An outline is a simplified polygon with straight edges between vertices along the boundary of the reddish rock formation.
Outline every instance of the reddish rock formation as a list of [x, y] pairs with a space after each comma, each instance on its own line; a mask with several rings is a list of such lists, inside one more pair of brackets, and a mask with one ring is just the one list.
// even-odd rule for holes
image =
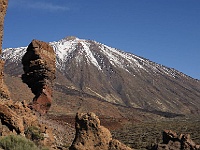
[[8, 0], [0, 0], [0, 53], [2, 53], [2, 45], [3, 33], [3, 29], [4, 19], [6, 12], [8, 4]]
[[[0, 136], [6, 136], [12, 134], [19, 134], [37, 142], [37, 144], [42, 145], [49, 147], [52, 147], [56, 145], [54, 136], [52, 133], [52, 129], [47, 126], [39, 121], [37, 116], [35, 115], [34, 111], [31, 110], [25, 102], [18, 102], [14, 103], [10, 98], [8, 90], [3, 81], [3, 71], [4, 63], [1, 59], [0, 62]], [[4, 18], [6, 11], [8, 3], [8, 0], [0, 0], [0, 55], [2, 51], [2, 46], [3, 28]], [[46, 94], [45, 96], [49, 98], [51, 95], [51, 84], [45, 84], [44, 88], [42, 90], [42, 94]], [[50, 59], [50, 56], [54, 54], [49, 54], [47, 53], [52, 51], [47, 47], [48, 52], [41, 52], [45, 54], [44, 55], [44, 57], [41, 53], [40, 58], [46, 57], [45, 58], [47, 59], [43, 62], [49, 61], [48, 56]], [[46, 48], [45, 44], [41, 45], [42, 48]], [[54, 77], [50, 77], [52, 76], [48, 75], [49, 78], [56, 78]], [[50, 62], [46, 63], [50, 66], [51, 62], [49, 63]], [[45, 82], [46, 83], [50, 82], [49, 81], [49, 80]], [[27, 55], [31, 57], [33, 56], [31, 55]], [[37, 96], [40, 98], [41, 95]], [[6, 99], [8, 101], [3, 101]], [[44, 50], [39, 49], [42, 51]], [[34, 66], [33, 63], [32, 66]]]
[[53, 82], [55, 78], [55, 70], [56, 66], [55, 65], [55, 61], [56, 57], [53, 49], [50, 45], [44, 42], [36, 40], [33, 40], [29, 45], [25, 54], [22, 59], [23, 69], [24, 69], [24, 73], [22, 77], [23, 82], [27, 84], [31, 89], [35, 96], [33, 99], [33, 103], [31, 105], [32, 108], [36, 110], [42, 114], [46, 113], [49, 109], [51, 105], [52, 99], [52, 92]]
[[42, 145], [49, 146], [53, 146], [55, 141], [54, 137], [52, 133], [52, 129], [38, 121], [38, 118], [25, 102], [17, 102], [15, 103], [11, 101], [2, 101], [0, 104], [0, 136], [6, 136], [12, 134], [19, 134], [23, 136], [25, 136], [33, 141], [37, 140], [37, 144], [38, 142]]
[[[0, 0], [0, 55], [2, 52], [2, 46], [3, 32], [4, 16], [5, 16], [8, 4], [8, 0]], [[9, 92], [3, 81], [3, 73], [4, 61], [2, 60], [0, 60], [0, 99], [10, 99]]]
[[191, 139], [189, 134], [182, 134], [179, 136], [174, 132], [170, 130], [167, 130], [163, 131], [163, 142], [162, 144], [158, 144], [153, 146], [152, 150], [200, 150], [200, 145], [196, 145]]
[[76, 135], [74, 140], [70, 148], [70, 150], [131, 150], [131, 148], [130, 148], [125, 145], [121, 143], [117, 140], [112, 139], [112, 136], [109, 130], [106, 128], [100, 125], [100, 121], [97, 116], [93, 113], [78, 113], [76, 116]]
[[9, 93], [8, 89], [3, 80], [4, 75], [3, 72], [4, 65], [4, 61], [0, 59], [0, 99], [3, 100], [10, 100], [10, 91]]

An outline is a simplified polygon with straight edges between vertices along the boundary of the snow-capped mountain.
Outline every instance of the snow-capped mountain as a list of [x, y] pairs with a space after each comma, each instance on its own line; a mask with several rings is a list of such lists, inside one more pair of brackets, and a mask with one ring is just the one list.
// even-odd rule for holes
[[[127, 107], [149, 110], [150, 111], [154, 110], [158, 111], [178, 113], [199, 113], [200, 109], [200, 84], [198, 80], [195, 80], [184, 74], [176, 70], [153, 62], [147, 59], [128, 53], [119, 50], [94, 41], [81, 39], [74, 37], [68, 37], [56, 42], [50, 42], [49, 44], [54, 48], [57, 58], [56, 62], [57, 70], [57, 81], [55, 87], [57, 91], [70, 95], [82, 96], [82, 98], [91, 98]], [[21, 62], [22, 57], [26, 51], [26, 47], [21, 47], [19, 48], [8, 48], [3, 50], [2, 57], [5, 61], [5, 73], [12, 75], [19, 75], [23, 73]]]
[[[75, 59], [75, 60], [77, 64], [82, 62], [85, 57], [88, 64], [92, 64], [94, 66], [99, 70], [104, 70], [102, 69], [109, 66], [105, 66], [105, 61], [104, 63], [105, 57], [108, 59], [110, 65], [116, 67], [118, 67], [130, 73], [132, 73], [131, 69], [132, 70], [139, 72], [142, 70], [148, 72], [150, 68], [154, 73], [158, 73], [167, 74], [173, 77], [179, 76], [180, 75], [185, 76], [185, 75], [171, 68], [166, 67], [162, 65], [157, 64], [141, 57], [128, 53], [119, 50], [94, 41], [92, 41], [81, 39], [74, 37], [68, 37], [64, 39], [62, 39], [57, 42], [52, 42], [48, 43], [54, 48], [57, 58], [56, 64], [57, 68], [61, 71], [64, 71], [67, 64], [70, 60]], [[21, 47], [17, 48], [10, 48], [4, 49], [2, 56], [2, 59], [13, 62], [20, 62], [22, 58], [26, 51], [27, 47]]]

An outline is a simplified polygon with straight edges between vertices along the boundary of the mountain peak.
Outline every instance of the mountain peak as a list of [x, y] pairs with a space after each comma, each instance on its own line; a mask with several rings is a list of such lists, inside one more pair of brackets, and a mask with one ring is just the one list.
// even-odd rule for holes
[[[137, 75], [133, 72], [138, 72], [145, 71], [150, 73], [157, 73], [166, 74], [175, 78], [178, 74], [179, 75], [187, 76], [175, 70], [153, 62], [147, 59], [128, 53], [119, 50], [100, 43], [95, 41], [87, 40], [78, 38], [74, 36], [68, 36], [60, 40], [48, 43], [53, 47], [57, 57], [56, 60], [56, 66], [61, 70], [65, 70], [66, 64], [75, 60], [77, 64], [84, 62], [91, 65], [95, 66], [99, 70], [103, 71], [105, 68], [109, 68], [118, 67], [126, 71], [134, 76]], [[2, 58], [5, 60], [7, 59], [10, 61], [16, 62], [20, 61], [25, 52], [28, 47], [20, 47], [18, 48], [8, 48], [3, 50]]]
[[[119, 50], [97, 42], [95, 41], [80, 39], [76, 37], [68, 37], [55, 42], [51, 42], [49, 43], [53, 48], [56, 54], [56, 58], [57, 76], [59, 76], [57, 83], [59, 83], [59, 89], [73, 94], [83, 95], [90, 98], [96, 99], [99, 101], [103, 101], [122, 106], [140, 109], [155, 110], [177, 113], [191, 113], [189, 112], [198, 113], [199, 100], [200, 94], [199, 82], [176, 70], [156, 63], [144, 58], [128, 53]], [[21, 59], [27, 48], [25, 47], [20, 48], [12, 48], [4, 50], [2, 56], [6, 62], [5, 65], [5, 72], [17, 75], [22, 75]], [[177, 107], [181, 107], [181, 109], [177, 109]]]
[[66, 39], [68, 41], [73, 40], [80, 39], [75, 36], [68, 36], [63, 39]]

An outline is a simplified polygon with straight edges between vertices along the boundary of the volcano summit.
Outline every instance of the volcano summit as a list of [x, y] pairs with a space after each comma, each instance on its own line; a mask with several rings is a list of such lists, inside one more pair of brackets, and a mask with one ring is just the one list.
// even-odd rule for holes
[[[56, 54], [56, 59], [57, 77], [55, 87], [55, 102], [56, 106], [51, 109], [58, 111], [64, 110], [65, 112], [70, 114], [80, 110], [91, 110], [101, 115], [116, 116], [124, 115], [129, 117], [129, 111], [123, 112], [127, 109], [141, 110], [143, 112], [149, 112], [161, 115], [170, 113], [175, 114], [180, 114], [184, 115], [191, 114], [200, 114], [200, 103], [199, 99], [200, 95], [200, 82], [174, 69], [156, 63], [144, 58], [108, 46], [95, 41], [82, 39], [76, 37], [70, 36], [55, 42], [51, 42], [49, 43], [53, 48]], [[2, 57], [5, 61], [5, 71], [7, 77], [14, 76], [16, 81], [23, 72], [21, 61], [22, 57], [25, 53], [27, 47], [21, 47], [17, 48], [8, 48], [3, 50]], [[20, 98], [20, 93], [16, 93], [14, 89], [11, 93], [15, 94], [15, 98]]]

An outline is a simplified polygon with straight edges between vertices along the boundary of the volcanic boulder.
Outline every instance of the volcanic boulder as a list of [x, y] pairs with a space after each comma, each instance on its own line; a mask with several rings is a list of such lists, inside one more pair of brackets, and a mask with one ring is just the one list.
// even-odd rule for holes
[[196, 145], [191, 139], [189, 134], [182, 134], [179, 136], [174, 132], [170, 130], [164, 130], [163, 133], [163, 143], [161, 144], [157, 144], [152, 147], [152, 150], [200, 150], [200, 145]]
[[27, 84], [35, 96], [33, 99], [33, 103], [29, 106], [37, 111], [42, 114], [46, 113], [49, 109], [51, 105], [52, 101], [52, 94], [53, 82], [55, 78], [55, 67], [56, 69], [55, 63], [56, 57], [53, 48], [48, 44], [44, 42], [36, 40], [33, 40], [29, 45], [25, 54], [22, 59], [22, 61], [24, 73], [22, 77], [23, 82]]
[[75, 138], [70, 148], [70, 150], [131, 150], [131, 148], [130, 148], [125, 145], [121, 143], [117, 140], [112, 139], [112, 136], [109, 130], [106, 128], [100, 125], [100, 121], [97, 116], [93, 113], [77, 113], [76, 118], [76, 123], [75, 127], [76, 129], [76, 133]]
[[0, 136], [6, 136], [12, 134], [18, 134], [24, 136], [33, 141], [39, 142], [42, 145], [44, 145], [49, 147], [54, 146], [55, 142], [54, 135], [53, 137], [52, 129], [43, 123], [41, 123], [36, 115], [28, 106], [25, 101], [21, 102], [6, 101], [2, 101], [0, 104]]
[[[3, 29], [4, 19], [6, 12], [8, 4], [8, 0], [0, 0], [0, 55], [2, 52], [2, 47], [3, 33]], [[3, 81], [3, 75], [4, 61], [2, 60], [0, 60], [0, 99], [10, 99], [10, 95], [8, 90]]]

